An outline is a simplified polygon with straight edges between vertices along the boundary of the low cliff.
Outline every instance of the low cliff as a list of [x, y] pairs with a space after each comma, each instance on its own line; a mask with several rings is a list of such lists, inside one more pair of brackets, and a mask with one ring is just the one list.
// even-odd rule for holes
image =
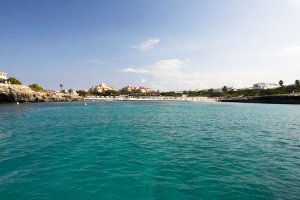
[[300, 94], [293, 94], [291, 95], [279, 95], [265, 96], [261, 96], [243, 97], [225, 98], [220, 98], [219, 101], [224, 102], [231, 102], [250, 103], [260, 103], [279, 104], [300, 104]]
[[82, 97], [72, 95], [53, 92], [50, 91], [36, 92], [32, 90], [28, 87], [23, 85], [14, 85], [0, 84], [0, 103], [17, 102], [23, 103], [24, 102], [46, 102], [67, 101], [75, 101], [82, 100]]

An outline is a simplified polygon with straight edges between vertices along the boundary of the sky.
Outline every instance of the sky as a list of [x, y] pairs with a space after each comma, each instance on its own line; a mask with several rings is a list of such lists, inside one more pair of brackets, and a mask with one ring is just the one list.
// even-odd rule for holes
[[37, 83], [47, 89], [58, 90], [61, 82], [65, 89], [87, 89], [92, 86], [105, 82], [119, 89], [127, 85], [144, 86], [161, 91], [218, 88], [225, 85], [239, 88], [248, 87], [258, 82], [271, 82], [278, 83], [281, 79], [287, 84], [293, 83], [296, 79], [300, 79], [300, 0], [152, 0], [50, 0], [46, 1], [34, 0], [0, 0], [0, 71], [8, 72], [8, 76], [17, 77], [25, 84]]

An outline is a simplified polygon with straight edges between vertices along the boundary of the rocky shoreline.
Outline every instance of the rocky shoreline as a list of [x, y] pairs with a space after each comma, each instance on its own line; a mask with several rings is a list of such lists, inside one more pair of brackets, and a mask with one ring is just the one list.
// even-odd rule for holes
[[262, 96], [258, 96], [242, 97], [224, 98], [220, 98], [219, 101], [222, 102], [229, 102], [248, 103], [257, 103], [276, 104], [300, 104], [300, 94], [292, 94], [290, 95], [280, 95]]
[[82, 97], [68, 94], [58, 93], [51, 91], [46, 91], [38, 92], [31, 90], [29, 87], [22, 85], [4, 84], [0, 84], [0, 103], [13, 103], [20, 102], [18, 103], [33, 102], [50, 102], [71, 101], [76, 101], [83, 100], [83, 98]]
[[23, 85], [4, 84], [0, 84], [0, 103], [13, 103], [20, 102], [18, 103], [33, 102], [56, 102], [69, 101], [92, 100], [145, 100], [151, 101], [155, 100], [166, 101], [187, 101], [210, 102], [226, 102], [249, 103], [256, 103], [279, 104], [300, 104], [300, 94], [281, 95], [263, 96], [237, 97], [233, 97], [229, 98], [227, 97], [219, 98], [197, 97], [187, 97], [183, 98], [167, 97], [156, 97], [132, 98], [124, 98], [118, 97], [110, 98], [106, 97], [100, 98], [88, 98], [90, 97], [85, 98], [75, 95], [53, 92], [55, 91], [44, 91], [40, 92], [34, 91], [28, 87]]

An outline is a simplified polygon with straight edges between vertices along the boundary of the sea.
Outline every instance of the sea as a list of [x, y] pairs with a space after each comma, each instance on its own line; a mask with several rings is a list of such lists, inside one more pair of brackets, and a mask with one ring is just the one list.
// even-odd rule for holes
[[0, 200], [63, 199], [80, 199], [84, 200], [99, 199], [139, 199], [143, 200], [166, 199], [174, 200], [195, 199], [300, 199], [300, 105], [282, 105], [226, 103], [180, 102], [86, 102], [87, 106], [82, 102], [7, 104], [0, 104]]

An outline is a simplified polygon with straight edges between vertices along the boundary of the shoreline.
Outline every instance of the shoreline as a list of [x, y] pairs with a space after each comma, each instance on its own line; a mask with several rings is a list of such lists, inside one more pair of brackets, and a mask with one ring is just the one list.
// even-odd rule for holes
[[119, 96], [90, 96], [84, 97], [76, 95], [69, 94], [59, 93], [52, 91], [32, 91], [29, 87], [22, 85], [14, 85], [0, 84], [0, 104], [9, 103], [18, 103], [51, 102], [63, 102], [88, 100], [95, 101], [165, 101], [188, 102], [221, 102], [244, 103], [254, 103], [277, 104], [300, 104], [300, 93], [290, 94], [277, 95], [259, 96], [251, 96], [229, 97], [205, 97], [201, 96], [195, 97], [181, 96], [183, 97], [163, 96], [129, 96], [125, 95]]
[[262, 96], [258, 96], [240, 97], [224, 98], [220, 98], [219, 101], [222, 102], [242, 103], [255, 103], [274, 104], [296, 104], [294, 105], [300, 104], [300, 94], [293, 94], [289, 95], [288, 94], [284, 95], [276, 95]]
[[152, 96], [134, 97], [112, 97], [106, 96], [108, 97], [88, 97], [84, 98], [84, 100], [101, 101], [172, 101], [191, 102], [218, 102], [218, 98], [202, 97], [171, 97], [161, 96], [157, 97]]
[[35, 91], [31, 89], [27, 86], [22, 85], [6, 84], [0, 84], [0, 103], [16, 103], [37, 102], [52, 102], [73, 101], [79, 101], [84, 99], [82, 97], [69, 94], [58, 93], [51, 91]]

